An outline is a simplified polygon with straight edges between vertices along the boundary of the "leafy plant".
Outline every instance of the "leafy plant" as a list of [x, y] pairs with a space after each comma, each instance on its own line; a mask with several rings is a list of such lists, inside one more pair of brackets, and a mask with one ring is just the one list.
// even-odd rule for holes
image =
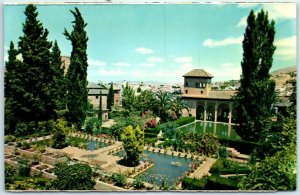
[[126, 176], [124, 174], [118, 173], [113, 173], [111, 177], [112, 181], [115, 182], [116, 185], [122, 187], [126, 185]]
[[61, 190], [91, 190], [95, 184], [95, 182], [92, 178], [92, 169], [89, 165], [83, 164], [78, 163], [80, 164], [67, 165], [69, 164], [62, 162], [64, 163], [59, 163], [55, 165], [54, 172], [57, 177], [58, 178], [53, 181], [51, 188]]

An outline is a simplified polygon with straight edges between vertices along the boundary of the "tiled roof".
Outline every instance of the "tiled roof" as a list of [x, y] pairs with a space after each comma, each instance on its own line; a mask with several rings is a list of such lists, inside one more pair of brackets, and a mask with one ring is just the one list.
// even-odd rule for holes
[[182, 97], [191, 98], [195, 98], [199, 99], [197, 98], [210, 99], [217, 99], [228, 100], [232, 99], [232, 98], [237, 91], [227, 90], [223, 90], [225, 91], [210, 91], [208, 95], [207, 96], [205, 95], [199, 95], [187, 94], [183, 94]]
[[103, 95], [107, 95], [109, 91], [109, 90], [104, 87], [106, 86], [96, 84], [96, 83], [89, 82], [87, 87], [88, 89], [88, 95], [99, 95], [101, 90], [101, 94]]
[[202, 69], [195, 69], [183, 75], [183, 77], [202, 77], [211, 78], [214, 76]]
[[108, 95], [109, 90], [105, 89], [90, 89], [92, 88], [88, 89], [88, 95], [99, 95], [100, 93], [101, 90], [101, 94], [104, 95]]
[[88, 82], [88, 84], [87, 88], [92, 89], [106, 89], [105, 86], [90, 82]]

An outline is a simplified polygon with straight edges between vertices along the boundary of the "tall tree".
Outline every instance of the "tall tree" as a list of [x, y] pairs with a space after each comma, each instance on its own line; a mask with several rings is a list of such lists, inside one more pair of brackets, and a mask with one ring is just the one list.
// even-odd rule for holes
[[111, 83], [109, 90], [108, 96], [107, 99], [107, 107], [110, 112], [111, 110], [111, 108], [114, 104], [114, 96], [113, 83]]
[[238, 119], [236, 121], [240, 124], [237, 129], [237, 132], [244, 140], [259, 141], [261, 132], [268, 129], [268, 124], [271, 120], [272, 106], [275, 100], [275, 82], [270, 79], [269, 71], [272, 65], [273, 58], [272, 57], [276, 47], [273, 45], [275, 33], [274, 21], [269, 22], [268, 13], [261, 10], [256, 16], [252, 9], [247, 19], [247, 25], [244, 36], [243, 45], [243, 59], [241, 63], [242, 69], [242, 75], [240, 81], [241, 85], [235, 99]]
[[87, 58], [87, 44], [88, 38], [85, 29], [87, 25], [84, 20], [78, 8], [75, 8], [75, 11], [71, 11], [75, 18], [73, 30], [70, 34], [65, 28], [64, 34], [68, 40], [70, 40], [72, 44], [72, 49], [69, 69], [66, 76], [68, 85], [67, 100], [67, 107], [69, 112], [68, 117], [68, 121], [73, 124], [78, 128], [82, 126], [85, 120], [88, 100], [87, 79], [87, 65], [88, 67]]
[[61, 54], [61, 52], [58, 46], [57, 41], [55, 41], [52, 49], [51, 56], [51, 69], [53, 76], [51, 91], [52, 98], [54, 102], [56, 112], [58, 112], [66, 108], [65, 99], [66, 90], [64, 74], [64, 67], [62, 67]]
[[54, 110], [54, 106], [50, 92], [51, 85], [50, 84], [53, 78], [51, 74], [50, 65], [50, 50], [52, 43], [47, 40], [48, 34], [48, 30], [43, 28], [42, 23], [37, 19], [38, 13], [35, 5], [30, 4], [26, 8], [24, 12], [26, 16], [25, 23], [23, 23], [23, 29], [24, 35], [20, 37], [19, 45], [19, 49], [22, 56], [22, 68], [19, 69], [19, 79], [22, 81], [19, 86], [19, 90], [24, 94], [20, 97], [16, 97], [15, 99], [20, 105], [18, 113], [25, 122], [34, 121], [37, 128], [38, 121], [51, 119], [55, 113]]
[[12, 41], [10, 44], [10, 48], [8, 52], [8, 61], [6, 62], [4, 79], [5, 85], [5, 134], [12, 133], [15, 128], [17, 120], [18, 114], [17, 116], [17, 112], [19, 105], [17, 101], [16, 101], [14, 97], [18, 95], [18, 87], [20, 83], [20, 80], [18, 76], [20, 66], [21, 62], [17, 58], [18, 53], [19, 55], [19, 51], [14, 47], [14, 43]]

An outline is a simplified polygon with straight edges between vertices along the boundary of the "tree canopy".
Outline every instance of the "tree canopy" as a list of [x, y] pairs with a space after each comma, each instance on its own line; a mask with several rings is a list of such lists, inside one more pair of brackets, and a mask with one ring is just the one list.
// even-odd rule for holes
[[73, 27], [73, 31], [70, 33], [65, 29], [64, 34], [68, 40], [70, 40], [72, 44], [72, 50], [70, 60], [70, 64], [69, 69], [66, 75], [67, 79], [67, 85], [68, 89], [67, 98], [68, 117], [68, 121], [72, 124], [76, 125], [77, 128], [81, 128], [85, 120], [88, 101], [87, 78], [87, 69], [88, 65], [87, 60], [87, 44], [88, 38], [85, 29], [87, 25], [77, 7], [74, 12], [72, 9], [71, 12], [75, 18]]
[[259, 141], [261, 132], [268, 129], [268, 124], [271, 120], [272, 112], [272, 107], [275, 101], [275, 82], [270, 79], [269, 71], [272, 66], [273, 58], [273, 54], [275, 50], [275, 46], [273, 45], [275, 33], [275, 23], [273, 20], [269, 23], [268, 13], [262, 10], [256, 15], [252, 9], [247, 19], [247, 25], [244, 36], [243, 45], [243, 59], [241, 63], [242, 69], [242, 75], [240, 81], [241, 85], [235, 99], [235, 103], [237, 111], [237, 123], [239, 123], [237, 130], [237, 132], [243, 139], [253, 141]]

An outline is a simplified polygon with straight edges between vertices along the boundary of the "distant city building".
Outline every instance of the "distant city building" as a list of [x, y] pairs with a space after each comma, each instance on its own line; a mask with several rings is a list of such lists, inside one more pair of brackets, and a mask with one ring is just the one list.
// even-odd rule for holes
[[88, 85], [88, 98], [91, 103], [92, 103], [95, 113], [97, 113], [99, 109], [100, 99], [101, 97], [102, 107], [102, 119], [103, 121], [107, 121], [108, 119], [107, 98], [109, 90], [105, 87], [106, 86], [96, 84], [91, 82], [89, 82]]
[[184, 79], [184, 87], [182, 97], [183, 101], [184, 100], [189, 104], [190, 108], [190, 112], [184, 111], [184, 115], [188, 115], [195, 116], [197, 120], [209, 121], [218, 122], [223, 122], [230, 123], [235, 122], [235, 112], [233, 108], [233, 102], [232, 98], [236, 92], [235, 90], [211, 90], [211, 82], [213, 77], [214, 76], [202, 69], [195, 69], [183, 75]]

